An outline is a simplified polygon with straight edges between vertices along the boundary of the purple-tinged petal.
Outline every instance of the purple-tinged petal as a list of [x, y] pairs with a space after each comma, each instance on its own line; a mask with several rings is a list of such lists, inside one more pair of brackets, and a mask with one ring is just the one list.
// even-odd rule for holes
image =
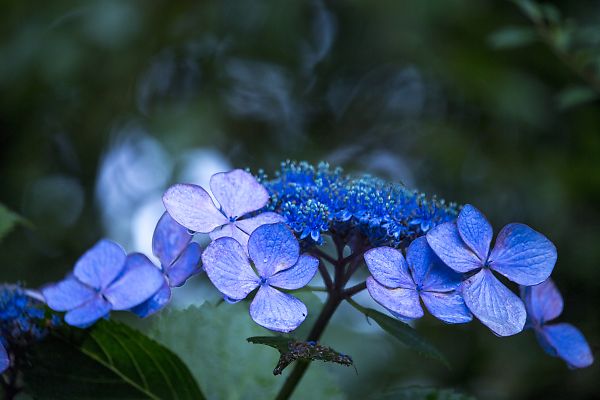
[[222, 209], [228, 217], [240, 217], [250, 212], [256, 211], [264, 207], [267, 203], [269, 199], [269, 195], [266, 189], [249, 173], [240, 169], [237, 169], [226, 173], [218, 173], [212, 176], [210, 180], [210, 187], [213, 194], [221, 206]]
[[190, 184], [177, 184], [167, 189], [163, 196], [163, 202], [168, 212], [175, 221], [187, 228], [193, 231], [203, 233], [208, 233], [212, 231], [216, 228], [229, 222], [229, 220], [218, 210], [209, 194], [201, 186]]
[[529, 316], [535, 323], [540, 324], [550, 321], [556, 318], [562, 313], [563, 307], [563, 298], [551, 278], [538, 285], [523, 288], [523, 299]]
[[103, 293], [104, 297], [111, 303], [114, 310], [126, 310], [136, 306], [147, 300], [157, 292], [164, 283], [164, 276], [160, 270], [144, 255], [139, 253], [134, 253], [127, 256], [126, 265], [123, 272]]
[[264, 278], [268, 278], [279, 272], [291, 267], [298, 261], [299, 255], [299, 243], [290, 229], [285, 224], [280, 223], [276, 224], [264, 225], [256, 229], [250, 237], [248, 244], [248, 252], [260, 276]]
[[200, 260], [202, 251], [200, 245], [194, 242], [188, 245], [180, 256], [165, 272], [169, 279], [169, 283], [171, 287], [176, 287], [181, 286], [193, 275], [201, 271], [200, 264]]
[[461, 238], [468, 247], [478, 256], [480, 260], [486, 260], [488, 256], [493, 233], [492, 226], [486, 218], [478, 209], [468, 203], [462, 209], [456, 221], [458, 230]]
[[557, 259], [557, 252], [555, 247], [545, 236], [526, 225], [517, 223], [513, 223], [505, 226], [498, 235], [495, 245], [490, 255], [489, 260], [490, 267], [512, 281], [525, 286], [536, 285], [546, 280], [551, 274]]
[[118, 244], [112, 241], [103, 239], [98, 242], [91, 248], [82, 255], [76, 263], [74, 269], [74, 275], [79, 281], [95, 289], [104, 289], [120, 274], [125, 265], [126, 253]]
[[168, 284], [165, 279], [163, 286], [149, 299], [131, 309], [131, 311], [140, 317], [144, 318], [153, 314], [165, 307], [168, 303], [171, 297], [171, 290]]
[[420, 285], [425, 290], [440, 292], [447, 292], [452, 291], [460, 285], [461, 281], [461, 275], [444, 265], [430, 247], [426, 238], [423, 236], [414, 240], [410, 245], [407, 251], [407, 262], [413, 277], [415, 284]]
[[4, 372], [10, 365], [10, 359], [4, 346], [0, 342], [0, 374]]
[[235, 221], [236, 226], [248, 235], [249, 235], [260, 226], [270, 224], [279, 223], [283, 223], [286, 221], [285, 217], [273, 212], [264, 212], [253, 217], [239, 220]]
[[416, 290], [404, 288], [388, 288], [382, 285], [372, 277], [368, 277], [366, 282], [369, 293], [374, 300], [394, 314], [409, 319], [415, 319], [423, 316], [423, 310], [420, 304], [419, 296]]
[[469, 309], [480, 321], [494, 332], [497, 336], [508, 336], [513, 335], [522, 331], [526, 321], [526, 313], [524, 305], [520, 298], [507, 288], [496, 278], [495, 278], [490, 270], [483, 269], [463, 282], [462, 293], [465, 303]]
[[70, 310], [75, 308], [90, 300], [98, 293], [93, 289], [81, 283], [75, 278], [75, 277], [71, 276], [55, 284], [48, 285], [41, 289], [46, 303], [52, 310], [62, 312]]
[[380, 284], [390, 288], [396, 288], [400, 287], [413, 289], [417, 287], [410, 274], [406, 260], [400, 251], [389, 247], [378, 247], [367, 251], [364, 255], [365, 262], [373, 278]]
[[268, 283], [272, 286], [289, 290], [298, 289], [307, 285], [312, 279], [318, 270], [319, 260], [311, 255], [304, 254], [299, 257], [297, 264], [285, 270], [281, 271], [269, 278]]
[[299, 300], [295, 297], [280, 291], [267, 285], [262, 285], [259, 289], [250, 306], [250, 314], [253, 320], [258, 324], [270, 330], [280, 332], [290, 332], [297, 328], [306, 318], [308, 312], [306, 306]]
[[168, 267], [184, 250], [192, 238], [187, 228], [179, 224], [170, 216], [168, 212], [165, 212], [160, 219], [156, 226], [152, 240], [152, 249], [153, 253], [160, 261], [163, 268]]
[[454, 291], [454, 292], [443, 293], [431, 292], [421, 292], [421, 298], [426, 307], [433, 316], [447, 323], [455, 324], [456, 323], [466, 323], [472, 321], [472, 315], [471, 313], [465, 304], [463, 299], [458, 292]]
[[247, 249], [248, 245], [249, 235], [248, 235], [238, 228], [234, 222], [230, 222], [217, 228], [210, 233], [210, 237], [213, 241], [219, 238], [224, 237], [229, 237], [234, 239], [241, 244], [244, 249]]
[[462, 273], [474, 270], [483, 266], [483, 262], [478, 257], [464, 242], [460, 236], [457, 227], [455, 223], [445, 223], [439, 225], [427, 233], [426, 237], [429, 244], [438, 257], [448, 266], [454, 270]]
[[97, 295], [89, 301], [65, 314], [65, 320], [67, 324], [81, 328], [85, 328], [91, 325], [99, 319], [108, 315], [112, 308], [110, 303], [101, 296]]
[[544, 326], [538, 333], [538, 338], [545, 349], [552, 355], [559, 357], [565, 361], [570, 368], [584, 368], [590, 366], [594, 361], [591, 349], [584, 336], [577, 328], [570, 324], [566, 323], [561, 323]]
[[209, 244], [202, 254], [202, 259], [203, 265], [208, 277], [216, 288], [226, 296], [232, 299], [237, 300], [243, 299], [259, 285], [260, 280], [252, 268], [245, 250], [235, 239], [225, 237], [216, 240]]

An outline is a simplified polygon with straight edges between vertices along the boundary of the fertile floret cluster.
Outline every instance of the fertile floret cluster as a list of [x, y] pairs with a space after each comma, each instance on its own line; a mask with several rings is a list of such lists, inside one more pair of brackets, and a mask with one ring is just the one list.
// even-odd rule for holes
[[322, 244], [322, 234], [330, 230], [341, 232], [357, 230], [365, 236], [371, 245], [397, 245], [408, 242], [442, 223], [454, 220], [458, 213], [458, 205], [434, 198], [428, 198], [423, 194], [410, 190], [399, 184], [390, 184], [380, 179], [366, 175], [355, 177], [343, 174], [342, 168], [331, 169], [327, 163], [320, 163], [316, 168], [305, 162], [294, 162], [288, 161], [283, 163], [272, 180], [263, 173], [259, 173], [259, 179], [269, 192], [272, 198], [267, 208], [283, 215], [291, 228], [303, 239], [309, 240], [316, 244]]

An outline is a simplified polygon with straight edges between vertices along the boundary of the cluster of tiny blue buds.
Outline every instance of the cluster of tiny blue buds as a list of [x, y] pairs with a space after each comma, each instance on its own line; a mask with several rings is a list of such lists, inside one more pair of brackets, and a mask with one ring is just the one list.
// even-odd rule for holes
[[27, 294], [25, 290], [19, 285], [0, 285], [0, 341], [5, 348], [9, 349], [15, 346], [21, 347], [41, 339], [47, 335], [49, 327], [58, 324], [58, 317], [47, 319], [44, 304]]
[[288, 225], [298, 233], [301, 239], [309, 240], [316, 244], [322, 244], [322, 234], [332, 230], [343, 232], [357, 230], [365, 236], [371, 245], [396, 245], [407, 242], [426, 233], [435, 226], [455, 219], [459, 211], [457, 205], [453, 203], [448, 204], [435, 198], [428, 198], [423, 194], [409, 190], [399, 184], [391, 185], [378, 178], [366, 175], [356, 177], [345, 175], [340, 168], [331, 169], [327, 163], [320, 163], [316, 167], [306, 162], [296, 162], [288, 161], [283, 163], [272, 179], [262, 172], [258, 173], [258, 179], [267, 188], [272, 198], [267, 208], [286, 217]]

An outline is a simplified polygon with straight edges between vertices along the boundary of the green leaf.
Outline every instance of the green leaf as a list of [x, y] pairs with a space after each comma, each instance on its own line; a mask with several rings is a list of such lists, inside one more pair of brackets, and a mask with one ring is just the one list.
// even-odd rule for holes
[[488, 38], [488, 42], [493, 48], [500, 49], [505, 49], [521, 47], [534, 43], [538, 38], [538, 36], [534, 29], [521, 27], [507, 27], [491, 34]]
[[586, 86], [572, 86], [567, 88], [560, 92], [557, 96], [557, 102], [560, 109], [564, 110], [584, 104], [595, 100], [599, 97], [597, 92]]
[[[169, 309], [162, 312], [153, 319], [148, 334], [178, 354], [190, 368], [208, 398], [233, 400], [240, 399], [266, 399], [275, 398], [289, 371], [284, 371], [283, 376], [273, 376], [272, 371], [278, 360], [277, 353], [259, 346], [248, 345], [246, 337], [267, 335], [271, 332], [259, 326], [249, 317], [247, 300], [234, 304], [223, 303], [215, 304], [207, 302], [200, 306], [193, 306], [183, 310]], [[322, 365], [315, 365], [308, 370], [293, 399], [339, 399], [344, 398], [334, 378]], [[318, 314], [319, 310], [309, 307], [309, 315]]]
[[388, 316], [376, 310], [362, 306], [353, 301], [348, 302], [368, 317], [375, 321], [382, 329], [397, 339], [403, 344], [409, 348], [426, 357], [439, 361], [449, 368], [449, 364], [447, 360], [439, 350], [433, 345], [417, 333], [415, 329], [397, 319]]
[[27, 224], [27, 222], [24, 218], [10, 210], [0, 202], [0, 242], [17, 224]]
[[204, 399], [203, 395], [193, 377], [183, 362], [169, 350], [135, 330], [121, 323], [103, 320], [87, 331], [70, 331], [54, 334], [31, 349], [30, 362], [24, 369], [25, 391], [37, 399], [138, 399], [142, 398], [157, 399]]
[[461, 393], [457, 392], [452, 389], [444, 389], [421, 387], [413, 387], [395, 388], [387, 390], [384, 392], [370, 397], [371, 400], [475, 400], [474, 397], [465, 395]]
[[260, 344], [275, 348], [280, 352], [280, 358], [273, 372], [274, 375], [279, 375], [291, 364], [296, 361], [318, 361], [331, 362], [347, 366], [353, 366], [353, 359], [349, 356], [338, 352], [329, 347], [313, 342], [300, 341], [295, 339], [282, 336], [259, 336], [247, 338], [247, 341], [254, 344]]

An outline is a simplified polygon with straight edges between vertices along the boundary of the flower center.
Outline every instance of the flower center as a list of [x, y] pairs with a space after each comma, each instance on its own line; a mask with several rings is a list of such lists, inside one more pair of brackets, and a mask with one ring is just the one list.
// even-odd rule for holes
[[264, 286], [268, 285], [268, 278], [262, 277], [260, 277], [260, 282], [258, 283], [262, 286]]

